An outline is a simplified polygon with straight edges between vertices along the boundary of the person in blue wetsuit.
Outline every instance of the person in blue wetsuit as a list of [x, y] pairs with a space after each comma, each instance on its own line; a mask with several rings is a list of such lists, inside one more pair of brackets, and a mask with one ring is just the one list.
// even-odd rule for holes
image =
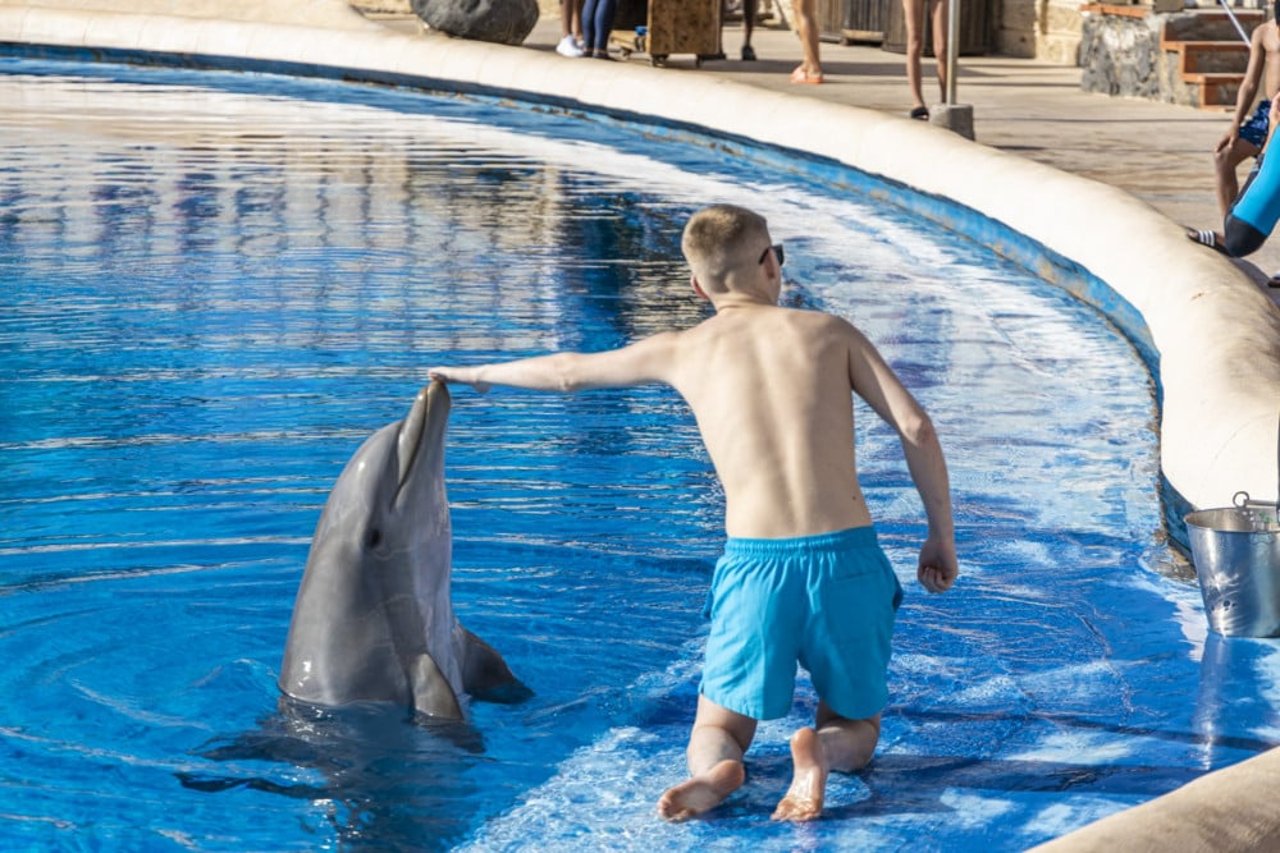
[[858, 396], [896, 432], [927, 515], [928, 530], [917, 561], [917, 580], [930, 593], [951, 588], [958, 572], [946, 463], [932, 422], [866, 337], [841, 316], [780, 307], [782, 247], [773, 243], [764, 217], [739, 207], [718, 204], [695, 213], [684, 229], [682, 248], [692, 270], [692, 292], [713, 306], [714, 314], [691, 328], [655, 334], [619, 349], [589, 354], [559, 353], [497, 364], [430, 368], [431, 377], [484, 390], [491, 384], [559, 392], [660, 383], [673, 387], [690, 406], [724, 492], [727, 542], [712, 577], [707, 610], [711, 622], [698, 704], [686, 753], [690, 776], [663, 793], [656, 811], [666, 820], [683, 821], [716, 807], [745, 781], [744, 757], [760, 721], [790, 713], [798, 663], [810, 672], [819, 700], [813, 725], [796, 729], [790, 741], [794, 778], [772, 816], [777, 820], [808, 821], [821, 815], [829, 772], [858, 770], [869, 762], [880, 735], [880, 714], [888, 699], [886, 671], [901, 588], [878, 540], [856, 471], [853, 396]]
[[[1243, 257], [1259, 249], [1280, 220], [1280, 152], [1271, 152], [1269, 146], [1264, 149], [1251, 173], [1239, 198], [1225, 218], [1223, 240], [1224, 249], [1231, 257]], [[1280, 100], [1274, 102], [1271, 111], [1272, 136], [1280, 111]]]
[[1269, 113], [1270, 132], [1262, 151], [1240, 194], [1226, 214], [1222, 233], [1206, 230], [1188, 230], [1188, 238], [1211, 247], [1231, 257], [1243, 257], [1257, 251], [1267, 239], [1280, 219], [1280, 152], [1271, 152], [1270, 145], [1280, 113], [1280, 98], [1272, 100]]

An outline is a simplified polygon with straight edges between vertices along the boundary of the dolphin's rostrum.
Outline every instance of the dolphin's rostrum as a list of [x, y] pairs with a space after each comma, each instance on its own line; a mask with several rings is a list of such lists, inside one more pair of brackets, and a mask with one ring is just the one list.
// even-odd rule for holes
[[451, 524], [444, 482], [444, 441], [451, 400], [444, 384], [436, 380], [420, 391], [406, 419], [383, 427], [366, 440], [340, 474], [317, 525], [294, 610], [278, 685], [286, 695], [316, 705], [337, 706], [375, 700], [402, 704], [433, 718], [464, 719], [463, 693], [482, 698], [510, 697], [525, 692], [499, 654], [457, 622], [451, 602]]

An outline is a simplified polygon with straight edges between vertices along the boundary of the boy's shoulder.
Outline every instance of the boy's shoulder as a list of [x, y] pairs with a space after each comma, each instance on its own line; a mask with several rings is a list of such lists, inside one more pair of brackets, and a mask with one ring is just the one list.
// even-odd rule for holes
[[843, 317], [819, 309], [803, 308], [784, 308], [797, 323], [809, 324], [816, 329], [822, 329], [840, 333], [856, 332], [856, 328], [853, 323]]

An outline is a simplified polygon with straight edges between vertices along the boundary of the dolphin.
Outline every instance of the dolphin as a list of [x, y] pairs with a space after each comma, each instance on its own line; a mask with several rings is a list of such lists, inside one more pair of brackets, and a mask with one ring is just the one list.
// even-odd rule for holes
[[313, 705], [336, 707], [361, 702], [392, 702], [438, 720], [465, 720], [463, 695], [516, 702], [530, 693], [512, 673], [499, 653], [459, 624], [451, 602], [451, 525], [444, 481], [444, 440], [451, 403], [445, 384], [435, 380], [419, 392], [406, 418], [379, 429], [363, 443], [339, 475], [317, 525], [294, 608], [277, 686], [286, 696]]

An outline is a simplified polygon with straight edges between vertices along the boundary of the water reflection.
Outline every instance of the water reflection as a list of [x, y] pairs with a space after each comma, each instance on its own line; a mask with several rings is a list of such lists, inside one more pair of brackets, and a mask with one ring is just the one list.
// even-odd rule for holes
[[[1235, 760], [1271, 740], [1272, 662], [1259, 651], [1215, 669], [1187, 622], [1198, 615], [1188, 588], [1161, 577], [1153, 407], [1148, 376], [1116, 334], [1081, 307], [965, 241], [932, 233], [888, 208], [760, 171], [713, 150], [687, 149], [621, 137], [619, 150], [601, 145], [602, 126], [540, 117], [487, 113], [501, 128], [474, 124], [474, 105], [434, 101], [426, 115], [417, 95], [330, 87], [286, 97], [248, 78], [219, 90], [145, 78], [138, 86], [55, 76], [0, 78], [0, 381], [7, 405], [1, 413], [0, 657], [17, 662], [0, 680], [9, 701], [0, 712], [0, 788], [24, 828], [47, 814], [90, 833], [127, 822], [204, 844], [273, 849], [428, 835], [489, 845], [706, 848], [730, 838], [756, 848], [905, 847], [923, 837], [951, 850], [1002, 839], [1018, 850], [1096, 812], [1159, 793], [1207, 765]], [[838, 780], [831, 803], [843, 819], [799, 829], [771, 826], [767, 812], [787, 780], [786, 734], [813, 711], [803, 689], [798, 714], [764, 729], [744, 795], [706, 827], [654, 827], [651, 802], [679, 770], [696, 692], [706, 578], [722, 537], [720, 496], [688, 413], [672, 392], [652, 388], [561, 398], [527, 394], [457, 395], [448, 459], [455, 537], [455, 599], [469, 626], [494, 641], [536, 694], [526, 708], [476, 708], [481, 753], [397, 724], [385, 732], [335, 726], [310, 741], [275, 714], [275, 673], [311, 529], [337, 471], [371, 428], [399, 416], [433, 361], [475, 361], [560, 348], [599, 349], [705, 317], [678, 255], [679, 232], [690, 209], [712, 199], [760, 206], [788, 248], [789, 305], [821, 306], [857, 322], [932, 411], [952, 460], [965, 580], [949, 597], [909, 594], [900, 617], [882, 756], [866, 775]], [[860, 407], [857, 427], [867, 491], [889, 552], [909, 586], [923, 521], [895, 436]], [[124, 781], [85, 799], [83, 777]], [[49, 795], [23, 793], [31, 772]]]

